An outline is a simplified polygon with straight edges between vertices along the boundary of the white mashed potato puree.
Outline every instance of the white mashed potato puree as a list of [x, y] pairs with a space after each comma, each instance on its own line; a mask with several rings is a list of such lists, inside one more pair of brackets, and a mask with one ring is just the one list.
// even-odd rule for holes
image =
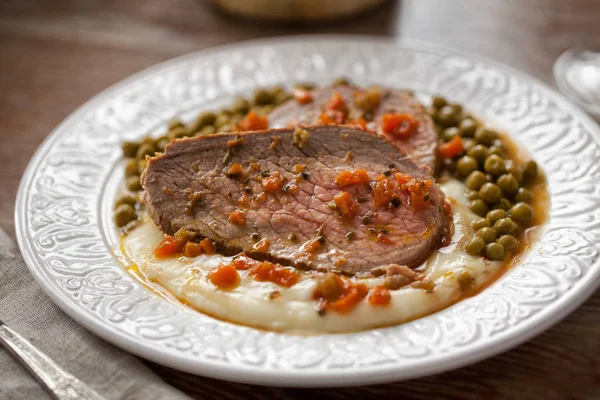
[[[209, 271], [221, 264], [229, 264], [233, 258], [216, 255], [202, 255], [194, 258], [178, 257], [167, 259], [157, 259], [153, 254], [154, 249], [165, 236], [147, 216], [140, 225], [122, 239], [122, 248], [126, 257], [149, 281], [162, 287], [180, 301], [203, 313], [235, 323], [281, 332], [301, 334], [314, 334], [358, 331], [405, 322], [433, 313], [450, 305], [464, 297], [466, 287], [471, 294], [496, 278], [505, 263], [472, 256], [463, 251], [463, 243], [474, 233], [469, 223], [478, 217], [465, 206], [464, 185], [456, 180], [451, 179], [440, 185], [447, 197], [454, 200], [453, 214], [455, 229], [451, 244], [434, 251], [426, 262], [418, 268], [433, 285], [431, 290], [406, 286], [398, 290], [390, 290], [391, 300], [387, 305], [373, 306], [365, 298], [346, 314], [330, 311], [321, 316], [316, 310], [317, 301], [312, 298], [318, 282], [309, 274], [304, 272], [297, 284], [288, 288], [269, 282], [257, 281], [246, 271], [238, 271], [241, 279], [239, 285], [230, 290], [223, 290], [212, 284], [208, 278]], [[369, 288], [384, 284], [384, 277], [360, 279]], [[280, 297], [270, 298], [273, 291], [279, 291]]]

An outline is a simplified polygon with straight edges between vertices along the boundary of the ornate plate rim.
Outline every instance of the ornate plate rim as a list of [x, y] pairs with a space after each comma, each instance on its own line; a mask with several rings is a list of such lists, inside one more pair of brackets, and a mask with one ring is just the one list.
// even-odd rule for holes
[[393, 45], [404, 49], [437, 51], [470, 59], [504, 71], [508, 74], [529, 82], [544, 94], [558, 102], [589, 129], [596, 138], [600, 138], [600, 129], [591, 118], [555, 90], [539, 80], [504, 64], [462, 51], [438, 45], [411, 39], [392, 39], [366, 35], [323, 35], [317, 34], [279, 37], [251, 40], [215, 47], [186, 54], [149, 67], [126, 78], [101, 91], [75, 110], [52, 131], [38, 148], [28, 164], [20, 183], [15, 204], [15, 228], [19, 247], [30, 272], [43, 290], [59, 307], [80, 324], [99, 336], [117, 346], [139, 356], [163, 365], [208, 377], [245, 383], [275, 386], [318, 387], [353, 386], [410, 379], [442, 372], [476, 362], [505, 351], [522, 343], [552, 326], [566, 316], [586, 300], [600, 284], [600, 269], [591, 270], [556, 301], [530, 318], [485, 341], [438, 356], [434, 361], [418, 359], [410, 363], [410, 369], [398, 363], [369, 367], [365, 370], [325, 369], [297, 370], [262, 370], [245, 365], [229, 363], [202, 358], [192, 361], [164, 348], [158, 349], [140, 342], [93, 317], [91, 313], [54, 289], [51, 283], [43, 278], [42, 267], [34, 258], [34, 250], [30, 245], [25, 222], [27, 217], [26, 202], [31, 182], [44, 153], [60, 136], [61, 130], [125, 85], [187, 60], [247, 46], [294, 44], [309, 44], [313, 42], [339, 41], [344, 42], [370, 42]]

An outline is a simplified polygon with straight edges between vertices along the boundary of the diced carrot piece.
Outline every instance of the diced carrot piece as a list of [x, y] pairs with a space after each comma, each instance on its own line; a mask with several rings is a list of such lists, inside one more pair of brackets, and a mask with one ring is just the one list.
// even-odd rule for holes
[[383, 132], [403, 138], [409, 137], [418, 131], [419, 125], [419, 120], [409, 113], [395, 113], [393, 114], [386, 114], [382, 116], [381, 125]]
[[363, 169], [356, 169], [358, 170], [350, 171], [346, 170], [339, 173], [336, 177], [335, 181], [338, 186], [343, 187], [350, 185], [362, 183], [369, 183], [369, 178], [367, 172]]
[[346, 313], [352, 310], [366, 295], [368, 290], [365, 284], [359, 283], [351, 286], [348, 291], [341, 299], [334, 301], [332, 305], [334, 310], [340, 313]]
[[399, 172], [398, 172], [394, 174], [394, 178], [397, 183], [397, 184], [401, 185], [411, 181], [412, 179], [412, 177], [410, 175]]
[[229, 177], [234, 177], [238, 176], [240, 177], [244, 175], [244, 171], [242, 165], [237, 163], [232, 165], [231, 165], [226, 174]]
[[246, 131], [261, 130], [268, 129], [268, 122], [267, 118], [259, 115], [255, 111], [250, 111], [238, 124], [238, 128], [241, 130]]
[[295, 99], [299, 104], [307, 104], [313, 101], [313, 97], [310, 91], [303, 89], [299, 88], [295, 88], [293, 92], [293, 96]]
[[275, 172], [262, 179], [261, 183], [264, 190], [269, 193], [275, 193], [281, 190], [283, 184], [283, 180], [278, 172]]
[[184, 251], [184, 256], [192, 258], [201, 255], [203, 250], [199, 244], [194, 242], [188, 242], [185, 244]]
[[429, 206], [430, 202], [430, 197], [429, 190], [431, 186], [431, 180], [414, 180], [414, 179], [402, 186], [409, 192], [409, 204], [415, 208], [425, 208]]
[[351, 217], [356, 215], [358, 211], [358, 204], [356, 200], [346, 191], [342, 191], [334, 196], [334, 202], [337, 207], [341, 212], [342, 216], [347, 217]]
[[338, 124], [342, 124], [345, 119], [345, 115], [343, 112], [335, 110], [326, 110], [320, 114], [317, 120], [316, 124], [319, 125]]
[[244, 252], [237, 257], [236, 258], [232, 263], [237, 270], [247, 270], [258, 264], [259, 262], [246, 256]]
[[367, 130], [367, 121], [363, 118], [362, 117], [357, 119], [349, 121], [349, 123], [345, 125], [347, 125], [353, 127], [359, 128], [363, 130]]
[[341, 95], [337, 92], [334, 92], [325, 105], [324, 109], [327, 110], [333, 110], [341, 112], [345, 114], [347, 113], [348, 109], [346, 104], [344, 100]]
[[228, 221], [236, 225], [245, 225], [246, 221], [244, 212], [240, 210], [234, 210], [230, 215]]
[[391, 183], [387, 178], [383, 180], [374, 182], [372, 185], [374, 199], [374, 203], [376, 207], [387, 206], [394, 197], [398, 197]]
[[305, 171], [306, 167], [306, 165], [300, 164], [296, 164], [295, 163], [293, 172], [296, 173], [301, 173]]
[[270, 242], [268, 239], [264, 238], [262, 239], [252, 246], [252, 248], [254, 251], [266, 253], [268, 250], [270, 246]]
[[154, 256], [160, 259], [168, 258], [182, 251], [185, 243], [186, 242], [175, 236], [168, 236], [164, 238], [154, 250]]
[[290, 287], [297, 283], [300, 277], [299, 273], [291, 268], [287, 268], [280, 265], [272, 263], [268, 261], [264, 261], [250, 268], [250, 274], [254, 275], [254, 279], [258, 281], [268, 281], [284, 287]]
[[239, 283], [239, 275], [237, 271], [233, 265], [229, 264], [230, 265], [221, 265], [213, 269], [209, 273], [209, 278], [210, 282], [217, 286], [221, 288], [231, 288], [235, 286]]
[[463, 152], [463, 147], [462, 140], [460, 136], [454, 136], [449, 142], [445, 143], [439, 145], [438, 152], [439, 156], [443, 159], [448, 159], [453, 158], [459, 155]]
[[370, 305], [377, 306], [384, 306], [389, 304], [391, 300], [391, 295], [388, 289], [382, 286], [377, 286], [369, 291], [368, 300]]
[[199, 244], [204, 254], [211, 255], [215, 253], [216, 251], [214, 245], [210, 239], [206, 238], [205, 237]]

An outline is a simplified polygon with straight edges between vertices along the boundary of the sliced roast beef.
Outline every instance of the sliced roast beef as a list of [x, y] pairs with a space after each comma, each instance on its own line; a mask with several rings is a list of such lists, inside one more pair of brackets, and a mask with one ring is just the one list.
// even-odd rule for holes
[[149, 160], [143, 179], [144, 199], [148, 213], [164, 232], [171, 234], [183, 228], [213, 240], [222, 251], [231, 254], [243, 251], [257, 259], [268, 259], [300, 268], [335, 271], [350, 274], [369, 274], [372, 268], [394, 264], [416, 266], [421, 264], [439, 243], [445, 233], [447, 219], [443, 210], [444, 196], [428, 169], [417, 164], [383, 138], [361, 129], [339, 126], [314, 126], [242, 133], [230, 133], [175, 140], [167, 146], [164, 153]]
[[[363, 118], [367, 124], [367, 128], [387, 138], [401, 150], [435, 171], [436, 163], [437, 137], [433, 122], [422, 105], [411, 96], [408, 92], [386, 88], [362, 89], [352, 86], [337, 85], [314, 89], [304, 96], [292, 99], [273, 110], [269, 116], [269, 127], [273, 128], [324, 123], [322, 115], [327, 116], [327, 108], [336, 107], [331, 101], [335, 93], [339, 94], [345, 103], [346, 109], [344, 123], [351, 123]], [[402, 134], [391, 129], [385, 129], [384, 118], [385, 114], [408, 114], [413, 116], [417, 122], [414, 131]]]

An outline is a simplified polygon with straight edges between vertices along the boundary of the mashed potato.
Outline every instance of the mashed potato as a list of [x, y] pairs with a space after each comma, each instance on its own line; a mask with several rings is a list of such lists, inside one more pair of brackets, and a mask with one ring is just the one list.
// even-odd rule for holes
[[[246, 271], [240, 271], [241, 283], [231, 290], [219, 289], [208, 280], [209, 271], [220, 264], [228, 264], [233, 258], [216, 255], [204, 255], [193, 258], [182, 257], [167, 259], [156, 259], [152, 251], [165, 236], [149, 218], [145, 218], [140, 226], [123, 238], [122, 247], [126, 256], [147, 279], [165, 289], [182, 302], [197, 310], [221, 319], [240, 324], [288, 333], [309, 334], [352, 332], [401, 323], [430, 314], [448, 306], [484, 286], [497, 277], [504, 264], [469, 255], [463, 250], [464, 238], [472, 236], [471, 221], [477, 218], [465, 205], [464, 184], [452, 179], [440, 185], [448, 197], [455, 200], [454, 215], [455, 232], [450, 245], [433, 252], [427, 261], [419, 268], [428, 280], [433, 282], [431, 290], [407, 286], [398, 290], [391, 290], [391, 302], [384, 306], [374, 306], [363, 300], [347, 313], [328, 312], [321, 316], [316, 310], [313, 295], [317, 282], [310, 274], [304, 272], [298, 283], [288, 289], [270, 282], [258, 282]], [[383, 284], [383, 277], [359, 280], [370, 288]]]

